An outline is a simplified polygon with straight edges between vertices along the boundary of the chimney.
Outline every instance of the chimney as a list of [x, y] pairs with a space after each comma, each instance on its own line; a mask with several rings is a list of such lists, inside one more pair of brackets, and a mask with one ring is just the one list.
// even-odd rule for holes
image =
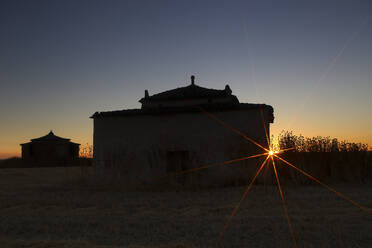
[[193, 74], [191, 77], [191, 85], [195, 85], [195, 77]]
[[149, 98], [149, 95], [148, 90], [145, 90], [145, 98]]

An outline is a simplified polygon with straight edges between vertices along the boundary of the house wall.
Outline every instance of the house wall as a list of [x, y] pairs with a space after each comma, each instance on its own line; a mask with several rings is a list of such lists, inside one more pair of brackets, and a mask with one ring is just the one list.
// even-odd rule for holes
[[[252, 174], [256, 171], [258, 164], [264, 158], [254, 159], [244, 162], [234, 163], [238, 166], [218, 166], [175, 178], [166, 176], [169, 172], [169, 163], [177, 163], [180, 169], [189, 169], [246, 156], [262, 153], [262, 149], [245, 140], [230, 129], [220, 124], [203, 113], [184, 113], [178, 114], [146, 115], [94, 118], [94, 158], [97, 174], [117, 177], [124, 182], [130, 184], [163, 180], [172, 180], [183, 183], [193, 183], [205, 185], [216, 185], [227, 184], [231, 181], [245, 181], [250, 180]], [[260, 109], [241, 110], [220, 112], [212, 112], [219, 118], [258, 142], [266, 146], [266, 140], [264, 128], [261, 117]], [[268, 120], [269, 114], [265, 109], [265, 119]], [[268, 131], [270, 123], [266, 123]]]

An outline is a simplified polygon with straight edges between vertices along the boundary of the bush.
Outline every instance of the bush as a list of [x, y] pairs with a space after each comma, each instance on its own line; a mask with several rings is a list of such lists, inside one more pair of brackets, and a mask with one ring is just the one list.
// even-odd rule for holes
[[[285, 152], [280, 156], [306, 172], [322, 181], [341, 182], [363, 182], [372, 178], [372, 171], [371, 152], [368, 152], [368, 144], [355, 143], [344, 141], [339, 141], [335, 138], [316, 136], [318, 137], [307, 138], [301, 135], [295, 135], [290, 131], [284, 131], [279, 135], [278, 142], [280, 150], [293, 148]], [[308, 184], [313, 182], [300, 173], [283, 165], [284, 175], [287, 176], [286, 180], [297, 184]]]
[[310, 138], [300, 135], [296, 135], [291, 131], [282, 131], [279, 136], [278, 141], [280, 150], [291, 148], [293, 148], [292, 152], [365, 152], [369, 149], [367, 144], [347, 142], [348, 141], [338, 141], [337, 137], [332, 139], [328, 136], [326, 137], [318, 136]]

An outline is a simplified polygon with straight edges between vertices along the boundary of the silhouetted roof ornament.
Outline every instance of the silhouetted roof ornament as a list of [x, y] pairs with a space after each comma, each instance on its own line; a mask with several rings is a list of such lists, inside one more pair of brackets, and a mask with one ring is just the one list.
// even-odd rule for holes
[[225, 86], [225, 92], [229, 95], [231, 95], [232, 91], [228, 84]]

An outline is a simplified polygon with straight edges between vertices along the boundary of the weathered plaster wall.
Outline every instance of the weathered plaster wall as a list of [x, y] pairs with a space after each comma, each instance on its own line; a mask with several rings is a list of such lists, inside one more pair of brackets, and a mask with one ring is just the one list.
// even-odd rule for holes
[[[114, 176], [130, 184], [142, 181], [162, 180], [167, 173], [167, 151], [188, 151], [190, 156], [189, 168], [194, 168], [241, 157], [261, 153], [262, 149], [256, 147], [228, 128], [220, 124], [203, 113], [184, 113], [180, 114], [144, 115], [131, 116], [94, 118], [94, 159], [98, 175], [109, 175]], [[257, 167], [258, 159], [236, 163], [237, 166], [220, 166], [193, 173], [186, 176], [185, 182], [208, 185], [221, 184], [227, 184], [231, 181], [242, 180], [248, 180]], [[212, 112], [219, 118], [262, 144], [266, 145], [265, 133], [259, 109]], [[268, 113], [265, 113], [265, 119], [268, 120]]]

